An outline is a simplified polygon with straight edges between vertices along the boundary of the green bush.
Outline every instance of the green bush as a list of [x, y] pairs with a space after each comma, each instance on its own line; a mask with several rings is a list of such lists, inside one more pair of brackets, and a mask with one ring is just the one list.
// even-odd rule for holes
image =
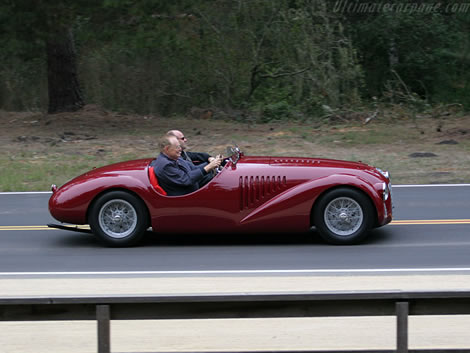
[[[78, 74], [86, 102], [98, 104], [108, 109], [167, 115], [187, 113], [191, 108], [247, 109], [258, 112], [262, 121], [323, 116], [324, 105], [335, 111], [361, 109], [364, 100], [387, 95], [387, 82], [395, 80], [394, 71], [408, 88], [410, 97], [414, 94], [427, 103], [460, 103], [470, 107], [469, 79], [469, 41], [470, 20], [465, 15], [438, 13], [335, 13], [328, 0], [242, 0], [238, 1], [212, 0], [167, 2], [108, 0], [104, 2], [66, 2], [62, 5], [45, 3], [37, 12], [31, 11], [29, 2], [23, 0], [17, 5], [0, 5], [0, 47], [0, 109], [10, 110], [47, 109], [47, 68], [44, 44], [49, 29], [43, 14], [64, 14], [64, 20], [72, 21], [78, 52]], [[39, 27], [33, 39], [18, 32], [28, 32], [20, 26], [9, 28], [8, 18], [16, 18]]]

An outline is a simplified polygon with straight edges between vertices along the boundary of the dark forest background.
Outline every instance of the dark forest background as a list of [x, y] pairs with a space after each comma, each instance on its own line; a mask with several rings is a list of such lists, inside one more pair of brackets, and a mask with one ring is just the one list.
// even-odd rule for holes
[[[418, 111], [430, 106], [457, 104], [468, 110], [470, 106], [470, 5], [463, 2], [444, 3], [439, 9], [426, 9], [424, 0], [393, 2], [417, 6], [406, 11], [379, 11], [375, 8], [352, 8], [358, 1], [343, 2], [318, 0], [201, 0], [197, 1], [105, 0], [50, 1], [46, 0], [0, 0], [0, 109], [11, 111], [36, 110], [55, 112], [75, 110], [90, 102], [111, 110], [163, 115], [184, 114], [196, 107], [251, 113], [231, 116], [256, 116], [258, 120], [316, 118], [335, 111], [351, 111], [369, 108], [378, 102], [408, 105]], [[387, 3], [379, 0], [369, 4], [379, 5]]]

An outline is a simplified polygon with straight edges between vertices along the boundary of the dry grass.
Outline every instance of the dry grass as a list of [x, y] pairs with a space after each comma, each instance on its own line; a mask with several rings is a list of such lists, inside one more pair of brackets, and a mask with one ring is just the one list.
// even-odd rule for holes
[[[470, 116], [456, 116], [438, 120], [431, 119], [413, 120], [405, 118], [383, 121], [377, 119], [366, 125], [356, 121], [348, 124], [314, 126], [307, 123], [285, 123], [249, 124], [216, 120], [197, 120], [181, 117], [165, 118], [153, 116], [140, 116], [107, 112], [95, 106], [87, 106], [81, 112], [51, 115], [27, 112], [16, 113], [0, 111], [0, 121], [3, 128], [0, 134], [1, 156], [0, 191], [48, 190], [51, 183], [62, 184], [69, 179], [91, 168], [122, 160], [157, 156], [157, 138], [171, 128], [181, 129], [188, 138], [192, 150], [223, 153], [227, 145], [235, 142], [249, 155], [275, 155], [331, 158], [362, 161], [390, 171], [395, 184], [436, 183], [470, 183]], [[413, 158], [409, 155], [416, 152], [435, 153], [435, 157]], [[438, 144], [444, 141], [455, 141], [450, 144]]]

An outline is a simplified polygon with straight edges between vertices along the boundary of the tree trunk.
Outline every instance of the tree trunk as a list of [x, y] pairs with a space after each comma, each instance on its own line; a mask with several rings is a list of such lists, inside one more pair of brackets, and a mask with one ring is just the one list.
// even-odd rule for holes
[[75, 111], [81, 108], [84, 104], [77, 76], [76, 59], [76, 53], [72, 34], [70, 30], [64, 30], [50, 35], [46, 43], [48, 70], [48, 88], [49, 100], [48, 113], [53, 113]]

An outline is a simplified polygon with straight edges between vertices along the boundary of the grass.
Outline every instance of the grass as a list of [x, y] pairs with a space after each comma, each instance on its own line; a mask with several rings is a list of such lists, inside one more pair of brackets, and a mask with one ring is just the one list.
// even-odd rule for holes
[[[470, 130], [464, 129], [470, 125], [470, 117], [460, 117], [447, 120], [439, 133], [434, 120], [420, 121], [403, 120], [395, 121], [375, 121], [367, 125], [355, 121], [348, 124], [315, 126], [308, 123], [294, 123], [246, 124], [223, 121], [197, 120], [182, 118], [154, 118], [145, 120], [134, 117], [113, 117], [120, 120], [117, 128], [103, 128], [109, 121], [99, 121], [100, 116], [89, 114], [85, 117], [75, 114], [68, 120], [45, 115], [40, 123], [33, 125], [24, 123], [32, 120], [24, 113], [19, 118], [9, 116], [7, 121], [13, 121], [0, 136], [0, 147], [2, 151], [0, 158], [0, 191], [32, 191], [49, 190], [52, 183], [62, 185], [68, 180], [93, 168], [125, 160], [152, 157], [158, 154], [157, 139], [171, 128], [181, 129], [189, 139], [191, 150], [206, 151], [215, 154], [225, 152], [225, 147], [235, 142], [249, 155], [269, 155], [330, 158], [361, 161], [390, 171], [395, 184], [436, 183], [470, 183]], [[434, 152], [437, 156], [433, 158], [410, 158], [412, 152]], [[63, 131], [75, 131], [71, 141], [65, 141], [57, 136], [63, 135]], [[452, 139], [459, 143], [450, 145], [437, 143]], [[91, 135], [96, 138], [90, 139], [84, 137]], [[110, 119], [109, 114], [104, 117]]]
[[105, 153], [99, 156], [81, 153], [78, 153], [71, 156], [66, 153], [59, 151], [52, 152], [21, 150], [14, 153], [0, 156], [0, 165], [2, 169], [0, 176], [0, 191], [24, 191], [49, 190], [51, 184], [62, 185], [70, 179], [87, 171], [93, 168], [125, 160], [136, 159], [141, 157], [134, 153], [127, 153], [117, 156], [113, 153]]
[[2, 172], [0, 175], [0, 187], [2, 191], [21, 191], [44, 190], [49, 190], [51, 183], [61, 184], [65, 183], [72, 176], [80, 174], [84, 171], [92, 168], [95, 163], [82, 160], [77, 160], [73, 163], [65, 163], [60, 160], [60, 155], [48, 160], [33, 156], [29, 157], [23, 156], [22, 160], [12, 160], [11, 156], [7, 156], [11, 158], [0, 158], [0, 164], [2, 167]]

